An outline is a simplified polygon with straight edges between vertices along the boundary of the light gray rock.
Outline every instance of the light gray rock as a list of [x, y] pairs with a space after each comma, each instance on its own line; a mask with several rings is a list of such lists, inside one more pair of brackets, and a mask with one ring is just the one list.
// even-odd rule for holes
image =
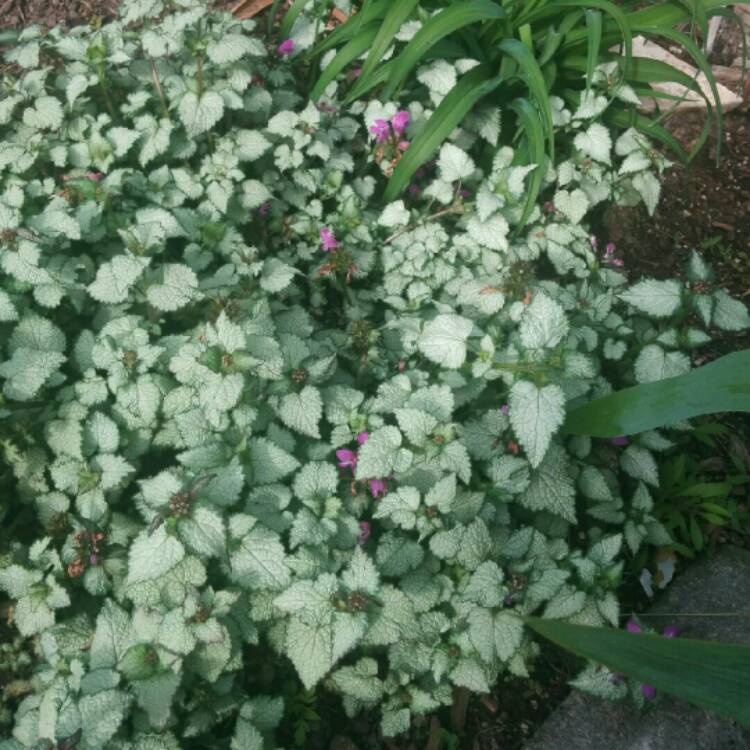
[[[713, 92], [706, 76], [698, 72], [696, 68], [680, 59], [664, 48], [642, 36], [638, 36], [633, 39], [633, 55], [657, 60], [671, 65], [696, 80], [705, 96], [676, 83], [669, 82], [652, 84], [653, 89], [682, 98], [675, 108], [675, 112], [703, 111], [707, 109], [706, 97], [713, 105]], [[741, 106], [743, 102], [743, 98], [718, 82], [717, 89], [723, 112], [728, 112]], [[645, 112], [651, 112], [658, 108], [671, 109], [675, 102], [647, 97], [643, 97], [640, 109]]]
[[[750, 732], [734, 723], [679, 700], [666, 698], [641, 715], [629, 702], [607, 702], [575, 691], [563, 702], [526, 746], [524, 750], [747, 750], [750, 746]], [[750, 617], [688, 617], [678, 613], [726, 613], [750, 610], [750, 551], [728, 546], [720, 549], [714, 558], [694, 564], [670, 586], [649, 613], [660, 616], [643, 618], [656, 629], [668, 624], [678, 625], [681, 636], [726, 642], [750, 643]], [[747, 700], [747, 696], [737, 695], [738, 700]]]

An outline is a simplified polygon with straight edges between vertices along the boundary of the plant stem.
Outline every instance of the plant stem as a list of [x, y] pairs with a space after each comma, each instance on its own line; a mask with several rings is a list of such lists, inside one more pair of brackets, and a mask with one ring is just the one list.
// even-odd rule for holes
[[463, 731], [465, 727], [469, 701], [470, 697], [470, 693], [468, 689], [463, 687], [456, 687], [453, 692], [453, 703], [451, 707], [451, 725], [454, 732], [459, 733]]
[[453, 214], [464, 214], [464, 207], [453, 202], [451, 205], [432, 214], [424, 218], [418, 222], [402, 229], [389, 236], [384, 242], [384, 244], [389, 244], [398, 237], [428, 222], [433, 221], [443, 216]]
[[100, 88], [102, 92], [107, 109], [114, 122], [116, 118], [116, 113], [108, 92], [106, 84], [106, 75], [103, 62], [99, 62], [97, 66], [97, 70]]
[[172, 120], [171, 119], [157, 70], [154, 60], [150, 58], [150, 63], [152, 75], [152, 79], [160, 100], [164, 117], [168, 120]]
[[196, 59], [197, 67], [197, 79], [198, 93], [199, 99], [202, 95], [204, 90], [203, 65], [203, 56], [199, 54]]
[[434, 715], [431, 720], [430, 728], [430, 732], [425, 750], [440, 750], [441, 744], [441, 727], [439, 719]]

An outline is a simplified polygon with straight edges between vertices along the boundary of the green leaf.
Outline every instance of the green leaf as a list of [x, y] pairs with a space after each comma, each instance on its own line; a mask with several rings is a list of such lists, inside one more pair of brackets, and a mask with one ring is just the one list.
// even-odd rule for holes
[[474, 326], [470, 320], [454, 314], [441, 314], [426, 324], [418, 341], [419, 350], [431, 361], [447, 369], [458, 369], [465, 362], [467, 351], [466, 342]]
[[554, 138], [554, 128], [550, 101], [544, 76], [534, 55], [530, 49], [520, 41], [515, 39], [505, 39], [499, 45], [500, 50], [511, 57], [518, 65], [532, 98], [536, 103], [546, 135], [549, 147], [549, 155], [553, 160], [555, 155]]
[[360, 450], [357, 463], [356, 472], [357, 479], [384, 478], [391, 474], [396, 466], [402, 441], [401, 432], [394, 426], [385, 426], [373, 432]]
[[149, 303], [161, 311], [171, 312], [179, 309], [202, 296], [198, 289], [198, 279], [194, 271], [186, 265], [174, 263], [168, 263], [163, 265], [161, 270], [162, 278], [160, 283], [152, 283], [148, 288], [146, 294]]
[[144, 530], [135, 540], [130, 548], [127, 583], [134, 584], [159, 578], [169, 571], [183, 559], [185, 555], [184, 547], [176, 538], [167, 534], [166, 527], [163, 525], [151, 534]]
[[117, 690], [106, 690], [95, 694], [83, 696], [78, 703], [83, 731], [82, 740], [83, 746], [92, 750], [97, 750], [105, 747], [117, 730], [123, 719], [131, 698], [124, 692]]
[[564, 425], [564, 431], [570, 434], [607, 438], [633, 434], [672, 424], [700, 415], [732, 411], [750, 412], [750, 384], [746, 376], [750, 368], [750, 349], [730, 354], [681, 376], [629, 388], [591, 402], [570, 412]]
[[278, 534], [258, 525], [243, 537], [239, 547], [230, 556], [232, 577], [242, 586], [249, 589], [281, 590], [289, 585], [291, 579], [290, 572], [285, 560], [285, 551]]
[[285, 395], [280, 403], [279, 415], [284, 424], [296, 431], [314, 438], [319, 438], [320, 434], [318, 424], [323, 414], [323, 403], [318, 389], [313, 386], [307, 386], [298, 394], [294, 393]]
[[393, 202], [406, 186], [416, 170], [435, 153], [441, 144], [472, 108], [475, 103], [495, 89], [500, 83], [500, 77], [492, 76], [493, 69], [489, 66], [481, 65], [474, 68], [461, 78], [453, 89], [447, 94], [423, 128], [411, 143], [400, 160], [389, 180], [384, 196], [385, 202]]
[[675, 314], [682, 304], [682, 285], [677, 281], [672, 279], [660, 281], [653, 279], [644, 279], [633, 286], [625, 292], [620, 294], [621, 299], [641, 311], [655, 318], [665, 318]]
[[569, 325], [563, 309], [559, 304], [544, 293], [537, 293], [524, 312], [519, 328], [520, 341], [526, 349], [533, 349], [552, 348], [558, 345], [568, 333]]
[[390, 71], [387, 85], [383, 89], [382, 96], [384, 100], [389, 100], [413, 68], [438, 41], [466, 26], [483, 21], [505, 17], [505, 11], [497, 3], [486, 0], [464, 0], [464, 2], [453, 4], [428, 19], [407, 44], [395, 61]]
[[565, 395], [558, 385], [547, 385], [541, 388], [528, 381], [517, 381], [511, 389], [509, 399], [511, 424], [521, 444], [524, 448], [532, 467], [536, 467], [542, 462], [553, 435], [563, 423], [565, 415]]
[[316, 102], [322, 95], [327, 87], [346, 66], [361, 56], [366, 50], [370, 48], [379, 28], [379, 24], [373, 23], [366, 26], [341, 49], [327, 65], [316, 82], [310, 94], [310, 99]]
[[528, 144], [530, 163], [537, 167], [532, 174], [523, 211], [518, 223], [518, 228], [523, 228], [536, 205], [544, 177], [544, 171], [543, 166], [546, 161], [543, 126], [538, 112], [527, 99], [522, 98], [515, 100], [511, 105], [511, 109], [518, 115], [519, 121], [526, 133]]
[[572, 652], [601, 664], [641, 682], [653, 685], [657, 689], [734, 719], [746, 726], [750, 726], [750, 707], [745, 701], [737, 700], [750, 680], [750, 646], [707, 642], [683, 638], [668, 638], [647, 634], [638, 634], [603, 628], [575, 625], [525, 617], [526, 624], [541, 635]]
[[553, 443], [549, 448], [540, 466], [533, 472], [529, 486], [521, 497], [521, 503], [532, 510], [540, 511], [545, 510], [560, 516], [570, 522], [574, 523], [576, 519], [575, 506], [575, 490], [573, 483], [568, 474], [568, 463], [564, 449], [559, 445]]
[[489, 610], [478, 608], [471, 612], [468, 619], [469, 627], [469, 636], [473, 645], [484, 661], [491, 664], [497, 659], [504, 662], [509, 660], [516, 652], [521, 643], [523, 635], [523, 621], [514, 614], [502, 611], [492, 614]]
[[300, 465], [299, 461], [292, 455], [265, 438], [255, 438], [249, 441], [250, 462], [253, 470], [251, 479], [254, 484], [263, 484], [275, 482], [296, 470]]
[[188, 135], [193, 138], [211, 129], [221, 118], [224, 112], [224, 101], [218, 93], [211, 91], [203, 93], [200, 97], [195, 92], [187, 92], [183, 97], [178, 108], [178, 113]]
[[150, 258], [142, 258], [127, 254], [120, 254], [99, 266], [95, 280], [87, 288], [90, 294], [95, 300], [107, 304], [115, 304], [123, 302], [127, 299], [130, 289], [150, 262]]
[[350, 101], [358, 96], [357, 90], [364, 87], [375, 68], [385, 54], [404, 21], [406, 21], [418, 3], [418, 0], [399, 0], [399, 2], [391, 4], [379, 27], [378, 31], [371, 45], [369, 54], [365, 60], [359, 80], [346, 99]]

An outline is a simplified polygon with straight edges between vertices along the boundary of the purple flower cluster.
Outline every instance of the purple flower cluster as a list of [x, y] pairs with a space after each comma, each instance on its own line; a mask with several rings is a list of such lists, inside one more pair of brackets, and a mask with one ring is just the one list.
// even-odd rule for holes
[[324, 252], [329, 252], [339, 247], [334, 233], [329, 227], [324, 227], [320, 229], [320, 237], [322, 248]]
[[407, 128], [410, 121], [410, 116], [407, 111], [401, 110], [391, 117], [389, 121], [380, 118], [375, 120], [369, 129], [371, 134], [374, 135], [377, 143], [384, 143], [393, 137], [397, 141], [398, 150], [405, 151], [409, 144], [407, 140], [400, 140]]
[[[640, 690], [643, 696], [648, 700], [653, 700], [656, 696], [656, 688], [652, 685], [645, 683], [640, 685]], [[669, 638], [676, 638], [679, 634], [679, 627], [672, 625], [665, 627], [662, 631], [662, 636]], [[626, 625], [626, 630], [631, 633], [635, 634], [639, 634], [643, 632], [641, 626], [635, 621], [631, 619]], [[621, 679], [621, 675], [616, 675], [617, 679]]]
[[295, 49], [295, 42], [291, 39], [286, 39], [279, 44], [276, 51], [278, 55], [282, 57], [292, 55]]
[[[340, 449], [336, 451], [336, 456], [338, 460], [338, 466], [341, 468], [351, 468], [353, 474], [356, 470], [358, 456], [355, 451], [348, 449]], [[377, 478], [368, 480], [368, 487], [373, 498], [377, 499], [382, 495], [386, 494], [387, 490], [387, 484], [385, 479], [380, 479]], [[359, 445], [363, 445], [369, 437], [368, 432], [364, 431], [355, 436]]]
[[[624, 266], [624, 261], [620, 258], [616, 257], [616, 247], [615, 243], [610, 242], [606, 244], [601, 262], [605, 265], [620, 268]], [[597, 252], [599, 245], [597, 236], [593, 235], [589, 239], [592, 248]]]

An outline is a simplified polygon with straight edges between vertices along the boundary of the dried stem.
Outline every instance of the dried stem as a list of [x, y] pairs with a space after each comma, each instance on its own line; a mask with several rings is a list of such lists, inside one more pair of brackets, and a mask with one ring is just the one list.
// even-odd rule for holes
[[431, 720], [430, 728], [430, 732], [427, 743], [424, 750], [440, 750], [441, 744], [441, 725], [439, 719], [434, 715]]
[[443, 216], [453, 214], [460, 214], [464, 213], [464, 206], [455, 202], [449, 206], [428, 216], [416, 223], [400, 230], [388, 237], [384, 242], [384, 244], [389, 244], [397, 238], [428, 222], [433, 221]]
[[452, 730], [456, 733], [461, 733], [465, 727], [469, 701], [470, 697], [470, 692], [467, 688], [461, 687], [456, 687], [453, 692], [453, 703], [451, 709], [451, 722]]
[[167, 120], [171, 120], [168, 108], [155, 63], [153, 59], [150, 59], [150, 63], [152, 76], [152, 79], [160, 100], [162, 109], [164, 116]]
[[197, 67], [197, 73], [196, 77], [198, 90], [198, 95], [199, 99], [202, 95], [204, 90], [203, 65], [203, 55], [198, 55], [196, 59]]

